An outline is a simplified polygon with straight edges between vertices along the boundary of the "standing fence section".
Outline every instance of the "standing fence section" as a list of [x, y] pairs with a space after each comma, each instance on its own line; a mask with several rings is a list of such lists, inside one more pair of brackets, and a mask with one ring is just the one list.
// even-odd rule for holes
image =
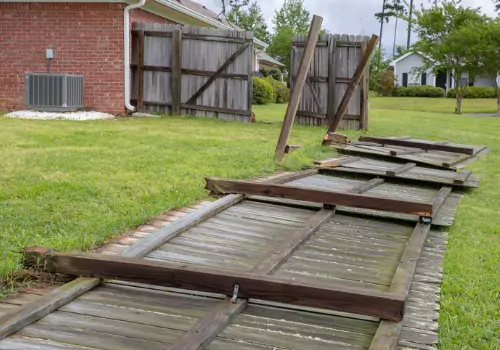
[[140, 112], [211, 117], [233, 121], [250, 122], [252, 98], [253, 33], [249, 32], [160, 24], [132, 23], [132, 57], [131, 61], [132, 79], [132, 101]]
[[[346, 90], [360, 60], [370, 36], [362, 36], [330, 34], [321, 34], [317, 43], [314, 55], [296, 116], [296, 123], [303, 125], [328, 126], [334, 118]], [[367, 129], [368, 123], [369, 68], [367, 66], [362, 82], [358, 85], [349, 104], [347, 112], [344, 116], [340, 125], [341, 129]], [[296, 35], [293, 40], [291, 56], [291, 83], [293, 87], [307, 35]]]

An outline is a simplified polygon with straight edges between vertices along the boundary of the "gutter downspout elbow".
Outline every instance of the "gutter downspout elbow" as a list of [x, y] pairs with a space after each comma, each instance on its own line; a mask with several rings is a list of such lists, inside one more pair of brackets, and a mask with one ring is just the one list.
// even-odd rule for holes
[[131, 105], [130, 100], [131, 93], [130, 70], [130, 11], [133, 9], [142, 7], [146, 2], [146, 0], [140, 0], [138, 3], [129, 5], [125, 7], [124, 12], [124, 100], [126, 109], [130, 111], [135, 111], [135, 107]]

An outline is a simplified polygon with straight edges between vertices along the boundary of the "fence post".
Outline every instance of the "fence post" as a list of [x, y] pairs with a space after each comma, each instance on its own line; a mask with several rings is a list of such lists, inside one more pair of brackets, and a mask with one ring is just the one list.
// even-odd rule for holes
[[[366, 129], [367, 107], [368, 90], [367, 81], [367, 71], [369, 70], [369, 66], [366, 67], [361, 81], [360, 88], [360, 116], [358, 129], [364, 130]], [[361, 55], [363, 56], [367, 48], [367, 45], [365, 41], [362, 41], [361, 46]]]
[[138, 56], [137, 67], [137, 85], [138, 89], [137, 102], [137, 112], [143, 112], [144, 102], [144, 78], [143, 74], [144, 60], [144, 37], [145, 33], [144, 30], [137, 30], [137, 48]]
[[337, 67], [336, 62], [337, 49], [336, 51], [337, 43], [337, 38], [332, 36], [331, 35], [329, 42], [328, 68], [328, 92], [327, 117], [327, 126], [334, 119], [336, 112], [337, 103], [336, 98], [336, 71]]
[[172, 71], [171, 75], [172, 81], [171, 85], [172, 97], [172, 106], [171, 115], [180, 115], [181, 95], [181, 85], [182, 75], [181, 71], [182, 61], [182, 32], [179, 28], [173, 31], [172, 40], [172, 57], [171, 61], [172, 65]]
[[289, 102], [278, 141], [274, 157], [275, 161], [279, 161], [283, 158], [288, 140], [302, 94], [303, 89], [312, 59], [313, 58], [320, 31], [323, 18], [315, 15], [312, 20], [307, 39], [299, 65], [295, 83], [291, 92], [290, 102]]

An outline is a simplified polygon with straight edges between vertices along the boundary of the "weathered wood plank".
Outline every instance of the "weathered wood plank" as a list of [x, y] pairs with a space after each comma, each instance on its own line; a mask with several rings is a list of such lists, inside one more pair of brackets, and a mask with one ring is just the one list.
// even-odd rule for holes
[[[397, 294], [406, 298], [409, 293], [411, 284], [416, 267], [426, 239], [430, 229], [430, 224], [424, 224], [418, 223], [415, 228], [400, 261], [399, 265], [394, 276], [389, 292]], [[369, 350], [380, 350], [395, 349], [398, 343], [399, 336], [401, 333], [403, 325], [402, 321], [398, 322], [390, 322], [382, 320], [370, 346]]]
[[336, 167], [358, 161], [362, 158], [358, 157], [343, 157], [341, 158], [333, 158], [318, 160], [314, 161], [314, 164], [318, 165], [321, 167]]
[[101, 281], [97, 278], [89, 278], [81, 277], [42, 296], [33, 302], [26, 304], [12, 312], [0, 317], [0, 340], [34, 322], [79, 296], [98, 285]]
[[407, 171], [416, 167], [416, 163], [407, 163], [402, 165], [401, 165], [394, 168], [386, 171], [386, 175], [394, 177], [394, 176], [399, 175]]
[[433, 209], [432, 208], [433, 216], [437, 214], [443, 205], [449, 194], [451, 193], [452, 189], [451, 187], [442, 187], [440, 190], [433, 199], [432, 203]]
[[227, 298], [223, 301], [202, 318], [197, 324], [186, 332], [184, 336], [173, 344], [168, 350], [193, 350], [204, 349], [227, 325], [247, 307], [247, 301], [239, 299], [234, 302], [231, 301], [231, 298]]
[[465, 170], [457, 174], [457, 177], [453, 180], [454, 184], [463, 185], [468, 179], [472, 173], [470, 170]]
[[285, 242], [272, 253], [266, 256], [252, 271], [254, 273], [267, 275], [273, 272], [284, 262], [306, 241], [316, 232], [320, 229], [323, 224], [334, 215], [334, 210], [322, 209], [317, 213], [302, 227], [295, 232], [292, 239]]
[[318, 40], [318, 36], [320, 32], [323, 18], [315, 15], [312, 20], [303, 54], [300, 61], [296, 80], [292, 88], [290, 100], [288, 104], [287, 109], [280, 134], [278, 140], [274, 158], [277, 161], [281, 161], [285, 154], [285, 150], [294, 121], [306, 79], [312, 59], [314, 55], [315, 47]]
[[182, 75], [181, 71], [182, 67], [182, 30], [174, 30], [172, 38], [172, 55], [171, 59], [172, 69], [171, 79], [172, 106], [171, 115], [180, 115], [180, 110], [182, 90], [181, 84], [182, 82]]
[[353, 187], [350, 191], [351, 192], [360, 194], [365, 192], [378, 186], [385, 182], [385, 180], [381, 178], [375, 178], [365, 183], [363, 183]]
[[363, 136], [359, 138], [360, 141], [371, 142], [382, 144], [393, 145], [397, 146], [418, 148], [420, 149], [427, 150], [442, 151], [456, 153], [461, 153], [470, 155], [474, 154], [474, 148], [461, 146], [453, 146], [445, 144], [441, 144], [433, 142], [416, 141], [405, 139], [386, 138], [382, 137], [375, 137]]
[[136, 70], [137, 78], [137, 85], [138, 89], [137, 100], [137, 111], [142, 112], [144, 107], [144, 77], [143, 73], [144, 59], [144, 30], [140, 30], [136, 32], [137, 38], [137, 72]]
[[37, 264], [41, 261], [47, 271], [76, 275], [91, 276], [128, 281], [214, 293], [218, 293], [232, 296], [235, 285], [239, 286], [239, 297], [260, 299], [305, 306], [317, 307], [378, 317], [399, 322], [403, 316], [405, 298], [385, 292], [370, 291], [360, 288], [348, 288], [340, 286], [313, 284], [251, 273], [236, 272], [226, 269], [222, 270], [196, 267], [184, 264], [149, 261], [142, 259], [86, 253], [88, 254], [55, 253], [43, 248], [34, 248], [25, 254], [26, 261]]
[[325, 190], [320, 190], [283, 185], [265, 184], [255, 183], [247, 181], [212, 178], [206, 178], [206, 189], [220, 193], [237, 193], [249, 195], [268, 196], [334, 205], [351, 206], [360, 208], [413, 214], [421, 216], [432, 216], [432, 205], [425, 202], [400, 200], [387, 198], [347, 193]]

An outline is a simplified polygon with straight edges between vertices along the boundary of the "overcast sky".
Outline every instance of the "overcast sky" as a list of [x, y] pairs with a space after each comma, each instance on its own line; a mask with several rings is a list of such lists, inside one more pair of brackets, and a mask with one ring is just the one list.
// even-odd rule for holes
[[[307, 10], [312, 14], [316, 14], [324, 17], [323, 26], [332, 33], [341, 34], [359, 34], [364, 35], [379, 34], [379, 25], [374, 17], [374, 13], [381, 11], [382, 0], [304, 0], [304, 4]], [[263, 11], [266, 20], [270, 28], [272, 28], [272, 18], [275, 10], [283, 4], [284, 0], [257, 0]], [[394, 37], [394, 18], [388, 24], [384, 24], [384, 34], [382, 43], [388, 54], [392, 54], [392, 45]], [[484, 13], [493, 16], [495, 15], [494, 6], [491, 0], [463, 0], [464, 6], [480, 7]], [[406, 35], [407, 23], [399, 20], [397, 35], [396, 33], [397, 44], [406, 44]], [[222, 0], [196, 0], [219, 14], [220, 8], [214, 5]], [[414, 0], [418, 9], [422, 2], [428, 3], [428, 0]]]

